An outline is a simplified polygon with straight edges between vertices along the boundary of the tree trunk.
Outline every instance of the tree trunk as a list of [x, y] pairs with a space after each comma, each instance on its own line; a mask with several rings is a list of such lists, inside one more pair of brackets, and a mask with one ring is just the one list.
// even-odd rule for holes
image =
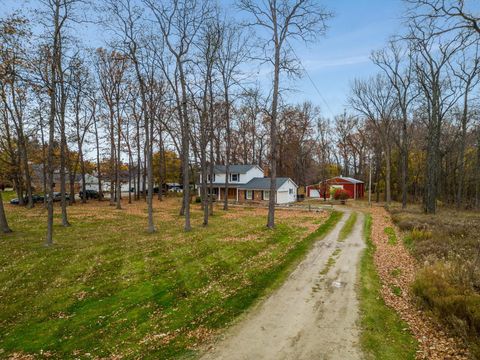
[[[68, 219], [67, 211], [66, 192], [66, 183], [65, 178], [66, 174], [65, 170], [66, 164], [67, 149], [65, 119], [67, 97], [65, 89], [64, 74], [60, 59], [57, 65], [59, 77], [60, 87], [60, 112], [59, 116], [60, 124], [60, 182], [61, 202], [62, 224], [65, 228], [70, 226]], [[72, 193], [71, 196], [75, 196]]]
[[[224, 86], [225, 100], [225, 104], [226, 108], [225, 110], [226, 132], [226, 144], [225, 167], [226, 172], [225, 191], [225, 197], [223, 209], [224, 211], [228, 211], [228, 200], [229, 178], [230, 157], [231, 139], [230, 113], [230, 105], [229, 100], [228, 87]], [[244, 145], [246, 148], [246, 143]]]
[[[121, 209], [121, 179], [120, 175], [121, 153], [121, 118], [118, 110], [117, 109], [117, 151], [115, 172], [116, 174], [116, 209]], [[117, 97], [117, 103], [118, 105], [120, 101]]]
[[468, 90], [467, 88], [464, 98], [461, 129], [459, 156], [458, 182], [456, 198], [456, 206], [458, 209], [462, 207], [463, 203], [463, 195], [465, 176], [464, 172], [465, 170], [465, 159], [466, 137], [467, 133], [468, 113]]
[[110, 109], [110, 192], [110, 206], [114, 206], [115, 205], [115, 201], [114, 184], [116, 183], [115, 170], [115, 154], [114, 123], [114, 118], [113, 109]]
[[103, 199], [102, 180], [102, 176], [100, 160], [100, 156], [99, 139], [98, 130], [97, 126], [96, 119], [94, 119], [95, 138], [96, 146], [96, 155], [97, 169], [99, 196], [98, 200], [100, 201]]
[[480, 208], [480, 126], [477, 126], [476, 153], [476, 161], [475, 182], [475, 207], [478, 211]]
[[45, 245], [49, 246], [53, 245], [53, 218], [54, 214], [53, 201], [53, 184], [54, 180], [53, 176], [54, 170], [54, 139], [55, 125], [56, 105], [57, 83], [56, 75], [57, 73], [57, 65], [61, 58], [59, 52], [59, 37], [58, 35], [60, 30], [59, 23], [59, 17], [60, 5], [58, 1], [55, 3], [54, 24], [54, 38], [51, 56], [52, 56], [50, 67], [50, 83], [49, 90], [50, 100], [49, 129], [48, 158], [47, 157], [48, 165], [48, 178], [47, 225], [47, 232]]
[[187, 89], [185, 76], [182, 63], [178, 59], [178, 64], [182, 93], [182, 112], [183, 118], [181, 129], [182, 127], [182, 146], [183, 192], [184, 196], [183, 199], [183, 204], [185, 220], [184, 231], [191, 231], [190, 216], [190, 199], [189, 176], [189, 138], [190, 134], [189, 123], [187, 113]]
[[2, 196], [2, 192], [0, 189], [0, 228], [3, 233], [9, 233], [13, 231], [9, 228], [7, 220], [4, 209], [3, 201]]
[[275, 46], [274, 79], [272, 100], [272, 104], [270, 124], [270, 140], [271, 144], [270, 157], [270, 175], [271, 181], [270, 186], [269, 203], [267, 227], [271, 229], [275, 228], [275, 213], [276, 191], [276, 172], [277, 150], [277, 133], [276, 128], [278, 104], [280, 67], [280, 48], [277, 40]]
[[391, 205], [391, 146], [387, 141], [385, 148], [385, 152], [386, 172], [385, 176], [386, 196], [386, 201], [387, 205]]

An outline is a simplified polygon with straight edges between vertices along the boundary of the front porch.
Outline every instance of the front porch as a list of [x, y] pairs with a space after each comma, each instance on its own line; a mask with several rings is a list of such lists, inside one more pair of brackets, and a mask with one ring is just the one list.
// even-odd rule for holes
[[[212, 192], [215, 197], [216, 201], [221, 201], [225, 199], [226, 189], [222, 187], [215, 186], [212, 188]], [[238, 189], [235, 187], [229, 187], [228, 190], [228, 194], [227, 199], [233, 201], [238, 201]], [[207, 187], [207, 190], [210, 195], [210, 189], [211, 188]], [[199, 188], [199, 192], [200, 194], [200, 190]]]

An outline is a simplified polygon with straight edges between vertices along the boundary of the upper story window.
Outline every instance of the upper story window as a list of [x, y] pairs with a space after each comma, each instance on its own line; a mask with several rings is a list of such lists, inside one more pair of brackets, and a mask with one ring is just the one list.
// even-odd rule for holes
[[240, 174], [235, 173], [231, 173], [233, 174], [230, 174], [230, 181], [235, 182], [241, 181], [240, 180]]
[[293, 194], [293, 190], [291, 187], [289, 190], [289, 194], [292, 195]]
[[[212, 181], [211, 180], [211, 176], [212, 175], [208, 174], [207, 179], [208, 182]], [[211, 182], [215, 182], [215, 174], [213, 174], [213, 181]]]

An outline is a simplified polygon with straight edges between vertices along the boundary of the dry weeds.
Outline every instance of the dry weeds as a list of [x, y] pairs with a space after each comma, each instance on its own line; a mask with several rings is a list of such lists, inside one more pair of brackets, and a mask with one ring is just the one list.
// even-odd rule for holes
[[[376, 247], [374, 259], [377, 270], [382, 281], [382, 295], [387, 305], [395, 309], [400, 315], [402, 319], [408, 323], [413, 334], [419, 343], [419, 349], [417, 353], [417, 359], [443, 360], [448, 359], [468, 359], [468, 353], [460, 340], [449, 336], [438, 323], [416, 308], [410, 292], [410, 287], [415, 278], [416, 266], [415, 261], [405, 248], [400, 240], [394, 245], [388, 244], [388, 235], [383, 231], [387, 227], [393, 227], [399, 235], [386, 210], [380, 207], [376, 207], [371, 210], [373, 222], [372, 227], [372, 240]], [[396, 294], [391, 290], [395, 287], [401, 288], [401, 294]], [[397, 269], [401, 269], [400, 273]]]

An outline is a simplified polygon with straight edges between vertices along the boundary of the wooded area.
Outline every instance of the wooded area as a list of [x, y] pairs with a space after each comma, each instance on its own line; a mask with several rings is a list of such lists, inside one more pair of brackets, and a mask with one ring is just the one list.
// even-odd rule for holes
[[[407, 0], [406, 24], [401, 34], [395, 34], [385, 47], [371, 53], [371, 59], [378, 67], [378, 74], [366, 79], [353, 79], [344, 113], [329, 119], [318, 105], [318, 98], [302, 104], [289, 103], [289, 91], [281, 87], [284, 76], [300, 77], [306, 70], [294, 50], [294, 43], [317, 41], [326, 31], [332, 13], [314, 0], [278, 1], [239, 0], [235, 5], [243, 17], [231, 17], [228, 10], [209, 0], [136, 1], [132, 0], [41, 0], [35, 16], [30, 13], [6, 14], [1, 20], [0, 43], [0, 182], [15, 189], [21, 205], [34, 207], [33, 190], [47, 194], [48, 222], [47, 244], [52, 244], [53, 190], [61, 192], [62, 225], [69, 226], [67, 202], [73, 202], [73, 182], [76, 175], [97, 174], [100, 191], [106, 178], [110, 183], [110, 203], [121, 209], [121, 172], [127, 172], [129, 189], [134, 187], [133, 202], [145, 197], [148, 205], [148, 232], [156, 231], [152, 208], [154, 186], [170, 181], [183, 183], [183, 204], [180, 212], [185, 218], [184, 230], [190, 230], [190, 189], [202, 173], [201, 188], [205, 226], [214, 208], [209, 203], [207, 174], [213, 174], [213, 165], [234, 163], [257, 164], [267, 169], [273, 181], [277, 174], [290, 177], [299, 185], [309, 185], [340, 174], [368, 181], [368, 172], [372, 170], [373, 199], [377, 201], [399, 201], [403, 204], [422, 202], [426, 213], [435, 213], [438, 202], [462, 208], [480, 208], [480, 122], [478, 117], [479, 49], [480, 32], [477, 19], [464, 8], [463, 1]], [[78, 33], [87, 28], [108, 34], [108, 40], [100, 47], [91, 48]], [[262, 86], [251, 69], [258, 66], [271, 72], [271, 87]], [[43, 185], [34, 189], [32, 177], [35, 165], [43, 174]], [[267, 226], [274, 227], [274, 200], [271, 196]], [[4, 215], [0, 217], [2, 228], [8, 229]], [[56, 173], [61, 184], [54, 187]]]

